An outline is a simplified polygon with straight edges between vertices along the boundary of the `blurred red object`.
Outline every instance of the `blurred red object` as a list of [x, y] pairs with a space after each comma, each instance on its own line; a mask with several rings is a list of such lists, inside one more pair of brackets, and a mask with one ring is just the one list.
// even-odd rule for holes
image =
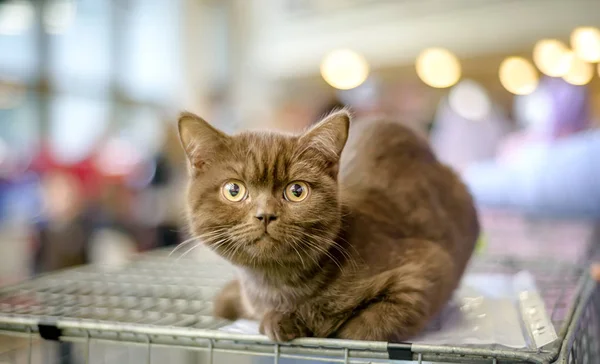
[[31, 164], [31, 169], [43, 176], [48, 173], [59, 172], [65, 173], [74, 176], [80, 183], [85, 197], [90, 198], [98, 195], [103, 181], [102, 175], [98, 171], [94, 162], [94, 157], [91, 156], [77, 163], [68, 165], [57, 162], [52, 156], [47, 147], [42, 147], [40, 152]]
[[142, 168], [144, 160], [133, 144], [124, 140], [114, 139], [110, 139], [101, 145], [93, 157], [93, 161], [96, 171], [106, 179], [119, 183], [132, 176]]

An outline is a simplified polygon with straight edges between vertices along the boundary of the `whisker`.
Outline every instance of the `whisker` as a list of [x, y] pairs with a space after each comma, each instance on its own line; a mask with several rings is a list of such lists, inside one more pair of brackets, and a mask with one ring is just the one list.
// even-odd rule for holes
[[213, 248], [217, 248], [222, 246], [228, 244], [225, 248], [221, 253], [224, 258], [228, 260], [231, 260], [233, 249], [235, 249], [235, 243], [228, 238], [226, 238], [217, 242]]
[[186, 240], [180, 243], [170, 252], [168, 256], [170, 257], [173, 254], [179, 250], [183, 247], [194, 241], [198, 240], [198, 237], [193, 237], [191, 238]]
[[336, 257], [332, 255], [328, 250], [311, 240], [303, 240], [304, 243], [310, 247], [322, 253], [326, 256], [341, 270], [343, 270], [343, 268], [340, 263], [336, 258]]
[[229, 239], [223, 238], [221, 240], [217, 240], [216, 242], [211, 243], [211, 249], [214, 250], [221, 248], [228, 240]]
[[184, 257], [189, 254], [189, 253], [197, 248], [202, 245], [202, 243], [198, 243], [187, 250], [180, 256], [175, 260], [177, 262]]
[[194, 242], [198, 243], [194, 246], [196, 247], [212, 241], [212, 240], [219, 239], [226, 235], [226, 232], [218, 232], [220, 233], [215, 233], [209, 236], [204, 235], [196, 238], [193, 240], [188, 241], [185, 245], [179, 244], [169, 255], [169, 257], [173, 255], [174, 253], [190, 243]]
[[[213, 237], [205, 241], [209, 242], [212, 240], [216, 240], [218, 241], [216, 242], [215, 242], [212, 248], [214, 249], [224, 244], [228, 240], [227, 238], [223, 239], [221, 238], [227, 234], [224, 233], [219, 235], [217, 236], [219, 237]], [[177, 258], [176, 261], [180, 261], [179, 260], [184, 257], [192, 251], [202, 245], [203, 245], [204, 241], [201, 241], [201, 242], [195, 245], [189, 249], [185, 251], [182, 255]], [[221, 239], [220, 241], [216, 239]]]
[[215, 230], [196, 236], [190, 238], [177, 245], [169, 254], [169, 256], [170, 256], [183, 247], [195, 241], [204, 239], [205, 238], [217, 234], [224, 232], [227, 228], [215, 228]]
[[[294, 245], [295, 245], [299, 248], [298, 249], [302, 250], [302, 245], [306, 245], [301, 239], [294, 236], [290, 236]], [[310, 254], [307, 255], [315, 265], [319, 265], [319, 262], [317, 258]]]
[[326, 249], [316, 242], [322, 242], [331, 246], [341, 253], [353, 268], [357, 268], [358, 266], [357, 262], [353, 258], [351, 254], [345, 250], [343, 246], [333, 240], [306, 232], [301, 229], [296, 229], [296, 231], [301, 234], [307, 238], [307, 240], [303, 240], [306, 244], [324, 254], [330, 258], [341, 269], [343, 269], [338, 259], [334, 256]]
[[[350, 244], [347, 240], [340, 236], [337, 236], [335, 240], [322, 237], [318, 236], [319, 235], [310, 234], [311, 237], [325, 241], [329, 242], [336, 246], [337, 250], [338, 250], [348, 258], [352, 257], [347, 251], [345, 247], [338, 243], [336, 240], [340, 240], [343, 242], [358, 255], [358, 252], [354, 246]], [[312, 227], [308, 230], [321, 232], [328, 233], [329, 231], [322, 229]], [[298, 228], [299, 233], [308, 234], [307, 232]]]
[[296, 244], [290, 244], [290, 245], [296, 253], [300, 260], [303, 268], [307, 268], [306, 267], [305, 263], [300, 253], [296, 247], [294, 245]]
[[244, 243], [234, 241], [232, 245], [234, 247], [231, 253], [231, 256], [229, 257], [234, 257], [237, 253], [240, 248], [242, 248], [243, 244]]
[[255, 229], [256, 229], [256, 227], [251, 225], [249, 226], [243, 226], [233, 231], [230, 231], [230, 236], [234, 239], [242, 237], [249, 232]]

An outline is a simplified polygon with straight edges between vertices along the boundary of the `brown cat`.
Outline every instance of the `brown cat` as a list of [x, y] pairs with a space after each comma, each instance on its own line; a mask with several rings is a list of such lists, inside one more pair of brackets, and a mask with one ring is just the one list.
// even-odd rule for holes
[[403, 341], [420, 332], [432, 317], [442, 309], [457, 286], [472, 252], [479, 233], [478, 219], [469, 193], [453, 172], [438, 162], [425, 141], [401, 124], [384, 121], [363, 121], [350, 124], [350, 114], [344, 109], [327, 117], [304, 134], [297, 136], [268, 133], [245, 133], [227, 136], [193, 114], [183, 113], [179, 121], [180, 136], [189, 161], [191, 179], [188, 194], [188, 217], [192, 233], [206, 245], [238, 267], [240, 278], [226, 286], [215, 302], [215, 315], [229, 319], [248, 318], [261, 321], [260, 330], [273, 340], [284, 341], [306, 336], [385, 341]]

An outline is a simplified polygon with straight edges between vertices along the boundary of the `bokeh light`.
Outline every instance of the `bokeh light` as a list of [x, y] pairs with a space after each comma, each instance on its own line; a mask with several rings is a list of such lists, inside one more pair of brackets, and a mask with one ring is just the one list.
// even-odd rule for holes
[[326, 55], [321, 64], [320, 71], [323, 78], [328, 84], [337, 89], [346, 90], [352, 89], [362, 84], [367, 78], [369, 74], [369, 65], [363, 56], [349, 49], [339, 49], [333, 51]]
[[568, 72], [572, 58], [572, 54], [566, 45], [560, 41], [555, 39], [542, 39], [535, 44], [533, 52], [533, 59], [535, 64], [542, 73], [552, 77], [560, 77], [564, 75]]
[[594, 70], [593, 65], [584, 61], [577, 57], [573, 57], [573, 62], [572, 60], [571, 66], [567, 73], [563, 77], [564, 80], [569, 83], [575, 85], [584, 85], [590, 82], [593, 76]]
[[570, 37], [571, 45], [577, 57], [584, 61], [593, 63], [600, 61], [600, 29], [593, 27], [579, 27], [572, 32]]
[[439, 88], [447, 88], [457, 83], [461, 75], [461, 67], [458, 58], [452, 53], [446, 49], [440, 48], [429, 48], [420, 53], [416, 61], [416, 70], [418, 75], [423, 82], [432, 87]]
[[475, 121], [484, 119], [491, 112], [491, 101], [485, 89], [478, 83], [472, 80], [463, 80], [451, 89], [449, 96], [449, 105], [457, 114], [466, 119], [473, 120]]
[[537, 132], [544, 132], [548, 127], [554, 111], [552, 98], [547, 88], [542, 87], [538, 87], [535, 91], [528, 95], [515, 97], [514, 102], [513, 109], [516, 120], [523, 128]]
[[75, 20], [76, 10], [76, 2], [73, 0], [53, 0], [48, 2], [44, 9], [43, 20], [44, 29], [51, 34], [61, 34], [66, 32]]
[[33, 23], [35, 14], [33, 6], [30, 1], [20, 0], [13, 0], [11, 1], [6, 1], [0, 2], [0, 34], [5, 35], [17, 35], [22, 33], [29, 29]]
[[521, 57], [507, 57], [501, 64], [499, 70], [499, 76], [501, 84], [510, 92], [516, 95], [526, 95], [531, 93], [536, 89], [539, 82], [539, 78], [534, 66], [527, 60]]

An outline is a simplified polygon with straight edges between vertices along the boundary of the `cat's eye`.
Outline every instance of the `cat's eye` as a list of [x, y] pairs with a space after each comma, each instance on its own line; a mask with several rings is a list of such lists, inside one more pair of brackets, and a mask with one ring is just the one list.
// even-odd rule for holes
[[288, 201], [295, 202], [300, 202], [304, 200], [308, 197], [309, 192], [309, 188], [307, 184], [298, 180], [287, 185], [284, 191], [284, 196]]
[[222, 193], [225, 198], [230, 201], [235, 202], [239, 202], [246, 198], [247, 192], [245, 185], [241, 181], [237, 180], [229, 180], [223, 185], [222, 189]]

